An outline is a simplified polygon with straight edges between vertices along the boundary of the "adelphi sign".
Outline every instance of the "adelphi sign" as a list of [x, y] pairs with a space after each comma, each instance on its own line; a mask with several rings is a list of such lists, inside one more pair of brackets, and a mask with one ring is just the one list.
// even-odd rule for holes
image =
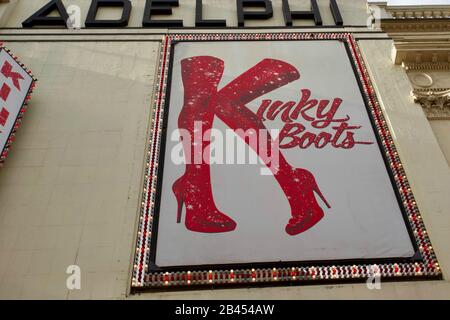
[[[86, 28], [114, 28], [127, 27], [130, 19], [131, 13], [133, 9], [132, 1], [128, 0], [92, 0], [86, 17], [85, 24]], [[172, 8], [179, 7], [179, 0], [146, 0], [142, 22], [142, 27], [149, 28], [183, 27], [185, 22], [181, 19], [161, 19], [157, 17], [162, 15], [167, 17], [172, 15]], [[68, 27], [69, 15], [64, 5], [61, 0], [52, 0], [41, 8], [22, 23], [23, 27], [28, 28], [44, 26], [53, 26]], [[238, 27], [245, 27], [245, 21], [252, 20], [267, 20], [273, 17], [274, 9], [271, 0], [236, 0], [234, 5], [236, 12]], [[316, 26], [322, 26], [323, 22], [320, 9], [316, 0], [310, 0], [311, 9], [307, 11], [295, 11], [291, 9], [289, 0], [282, 0], [282, 8], [285, 26], [292, 26], [294, 20], [310, 20], [314, 22]], [[218, 19], [211, 20], [206, 18], [203, 13], [203, 0], [196, 0], [195, 9], [195, 27], [228, 27], [226, 20]], [[120, 8], [122, 14], [120, 18], [116, 20], [101, 20], [97, 18], [99, 11], [107, 8]], [[329, 9], [333, 17], [334, 24], [339, 26], [344, 24], [344, 22], [338, 4], [336, 0], [329, 0]], [[49, 14], [55, 11], [59, 12], [57, 16]], [[235, 0], [229, 0], [231, 4]]]

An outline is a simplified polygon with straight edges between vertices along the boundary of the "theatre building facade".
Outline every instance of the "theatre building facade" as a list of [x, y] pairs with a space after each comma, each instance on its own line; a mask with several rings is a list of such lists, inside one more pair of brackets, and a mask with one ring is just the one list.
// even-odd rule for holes
[[450, 195], [450, 6], [390, 6], [383, 2], [367, 4], [366, 0], [229, 0], [106, 0], [0, 0], [0, 298], [7, 299], [278, 299], [343, 298], [352, 299], [450, 298]]

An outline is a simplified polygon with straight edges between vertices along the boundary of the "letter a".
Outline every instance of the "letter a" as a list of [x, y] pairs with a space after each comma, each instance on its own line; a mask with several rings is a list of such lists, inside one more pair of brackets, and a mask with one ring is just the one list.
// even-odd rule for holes
[[[67, 23], [69, 16], [63, 3], [59, 0], [52, 0], [47, 4], [30, 17], [23, 22], [22, 25], [25, 28], [31, 28], [35, 26], [65, 26], [67, 29]], [[59, 14], [57, 17], [49, 16], [55, 9]]]
[[67, 278], [66, 283], [67, 289], [72, 290], [81, 290], [81, 270], [79, 266], [72, 265], [67, 268], [66, 273], [71, 275]]

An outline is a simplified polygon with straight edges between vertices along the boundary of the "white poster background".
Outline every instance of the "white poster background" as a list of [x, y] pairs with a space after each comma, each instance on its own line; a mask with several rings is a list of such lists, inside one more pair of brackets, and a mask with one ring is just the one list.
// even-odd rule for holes
[[15, 87], [11, 78], [7, 78], [0, 72], [0, 90], [5, 82], [11, 89], [11, 90], [6, 102], [0, 98], [0, 112], [4, 106], [9, 112], [9, 116], [4, 127], [0, 126], [0, 152], [3, 151], [12, 130], [17, 117], [32, 83], [32, 78], [3, 48], [0, 52], [0, 70], [7, 60], [12, 66], [12, 71], [20, 74], [25, 79], [19, 80], [20, 86], [20, 91]]
[[[415, 253], [384, 163], [350, 62], [343, 43], [338, 41], [324, 41], [240, 42], [213, 42], [177, 43], [175, 48], [170, 99], [169, 117], [157, 241], [156, 264], [161, 267], [173, 266], [265, 262], [410, 257]], [[313, 228], [296, 236], [289, 236], [285, 231], [285, 227], [291, 216], [288, 201], [273, 176], [264, 176], [260, 174], [261, 165], [212, 165], [211, 170], [214, 199], [218, 209], [237, 222], [236, 230], [228, 233], [210, 234], [197, 233], [187, 230], [184, 224], [185, 208], [181, 225], [176, 223], [177, 203], [172, 191], [172, 185], [184, 172], [184, 165], [175, 165], [171, 159], [172, 148], [179, 143], [170, 140], [173, 131], [177, 129], [177, 120], [183, 105], [183, 84], [181, 78], [181, 60], [200, 55], [212, 56], [222, 59], [226, 66], [219, 90], [238, 76], [265, 58], [279, 59], [295, 66], [301, 75], [300, 79], [261, 97], [246, 105], [256, 113], [263, 99], [287, 101], [300, 101], [300, 89], [311, 89], [311, 98], [332, 100], [338, 96], [344, 100], [335, 118], [350, 116], [349, 125], [363, 125], [355, 134], [356, 141], [371, 141], [373, 145], [357, 145], [351, 150], [338, 149], [328, 146], [321, 150], [311, 147], [305, 150], [297, 148], [281, 150], [292, 167], [307, 169], [315, 175], [319, 186], [333, 208], [329, 209], [316, 197], [326, 216]], [[266, 127], [281, 129], [284, 124], [278, 117], [276, 121], [265, 121]], [[226, 125], [216, 118], [213, 127], [225, 132]], [[307, 122], [299, 119], [300, 124]], [[254, 152], [245, 146], [248, 152]]]

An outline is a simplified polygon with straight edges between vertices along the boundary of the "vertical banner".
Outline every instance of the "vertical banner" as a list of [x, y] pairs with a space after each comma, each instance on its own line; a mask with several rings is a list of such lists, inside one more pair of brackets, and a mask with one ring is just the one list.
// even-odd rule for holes
[[0, 161], [0, 166], [2, 165], [8, 153], [16, 132], [21, 123], [30, 95], [35, 84], [35, 80], [32, 74], [0, 43], [0, 148], [1, 152]]
[[163, 51], [148, 162], [134, 269], [133, 288], [154, 287], [310, 281], [369, 277], [374, 264], [382, 277], [422, 276], [439, 277], [440, 271], [428, 240], [399, 158], [355, 41], [349, 34], [292, 34], [176, 35], [167, 38]]

